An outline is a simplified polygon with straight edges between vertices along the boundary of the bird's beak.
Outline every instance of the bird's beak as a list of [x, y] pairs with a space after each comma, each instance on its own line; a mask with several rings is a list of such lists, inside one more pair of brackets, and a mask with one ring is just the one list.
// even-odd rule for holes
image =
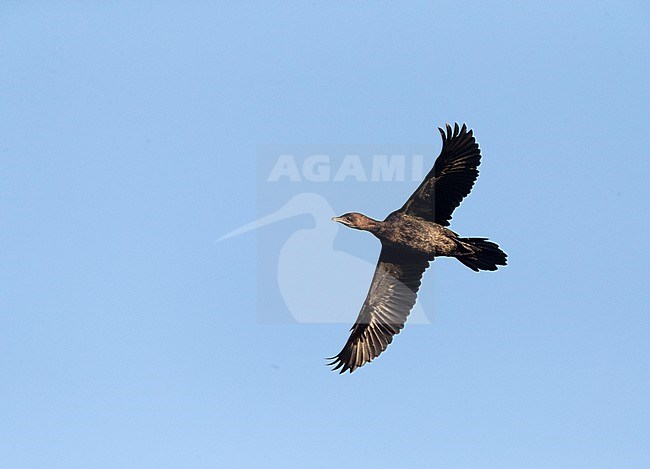
[[335, 222], [338, 222], [344, 224], [344, 219], [343, 219], [340, 217], [333, 217], [331, 220]]

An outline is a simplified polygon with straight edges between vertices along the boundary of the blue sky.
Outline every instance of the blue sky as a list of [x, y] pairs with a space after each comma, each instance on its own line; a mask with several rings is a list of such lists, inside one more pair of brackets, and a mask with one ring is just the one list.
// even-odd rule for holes
[[[650, 317], [648, 313], [648, 159], [650, 112], [650, 7], [642, 1], [504, 2], [275, 2], [113, 2], [103, 5], [72, 2], [4, 2], [0, 8], [0, 364], [0, 466], [16, 468], [413, 467], [583, 467], [642, 468], [650, 458]], [[436, 311], [430, 324], [407, 326], [381, 358], [351, 375], [337, 376], [322, 365], [341, 348], [361, 304], [351, 302], [348, 324], [262, 323], [258, 304], [259, 240], [311, 226], [306, 216], [217, 243], [218, 237], [258, 218], [258, 144], [439, 144], [438, 126], [456, 120], [474, 128], [484, 156], [478, 184], [456, 213], [451, 227], [464, 235], [490, 236], [509, 253], [510, 266], [495, 273], [475, 274], [453, 260], [439, 259], [425, 275], [420, 299]], [[399, 207], [416, 184], [405, 182], [388, 195], [378, 185], [348, 184], [333, 208], [338, 211], [362, 210], [378, 219]], [[362, 233], [339, 230], [335, 247], [372, 262], [379, 243]], [[356, 279], [362, 296], [370, 279]]]

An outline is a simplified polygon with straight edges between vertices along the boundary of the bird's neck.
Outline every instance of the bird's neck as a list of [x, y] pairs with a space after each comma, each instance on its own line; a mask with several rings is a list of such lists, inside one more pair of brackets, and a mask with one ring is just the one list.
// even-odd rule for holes
[[368, 231], [372, 233], [377, 233], [379, 230], [381, 226], [381, 222], [377, 220], [372, 219], [372, 218], [365, 216], [363, 224], [360, 224], [358, 228], [362, 230]]

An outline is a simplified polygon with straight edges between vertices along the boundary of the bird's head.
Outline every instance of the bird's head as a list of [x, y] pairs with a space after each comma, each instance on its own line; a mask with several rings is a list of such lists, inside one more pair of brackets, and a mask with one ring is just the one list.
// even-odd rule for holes
[[344, 225], [354, 229], [371, 231], [377, 226], [378, 226], [378, 222], [360, 213], [354, 212], [350, 212], [352, 213], [347, 213], [338, 217], [333, 217], [332, 221], [338, 222]]

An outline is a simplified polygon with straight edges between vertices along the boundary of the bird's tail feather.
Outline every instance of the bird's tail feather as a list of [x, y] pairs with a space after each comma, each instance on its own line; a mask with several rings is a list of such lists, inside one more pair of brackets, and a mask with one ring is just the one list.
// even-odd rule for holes
[[498, 266], [505, 266], [507, 263], [507, 255], [501, 250], [497, 244], [487, 240], [486, 238], [459, 238], [463, 245], [473, 253], [455, 257], [462, 263], [474, 271], [485, 270], [492, 271], [497, 270]]

